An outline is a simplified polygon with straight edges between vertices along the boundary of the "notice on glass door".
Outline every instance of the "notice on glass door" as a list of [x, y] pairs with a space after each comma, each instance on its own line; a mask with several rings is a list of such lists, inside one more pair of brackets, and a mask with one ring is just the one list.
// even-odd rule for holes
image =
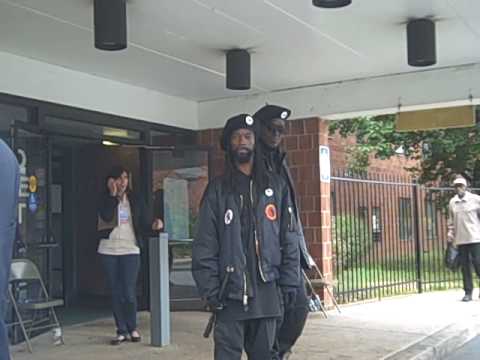
[[169, 234], [169, 239], [176, 240], [187, 240], [189, 237], [189, 204], [188, 181], [183, 179], [182, 179], [168, 177], [163, 180], [164, 198], [164, 217], [165, 230], [163, 230]]

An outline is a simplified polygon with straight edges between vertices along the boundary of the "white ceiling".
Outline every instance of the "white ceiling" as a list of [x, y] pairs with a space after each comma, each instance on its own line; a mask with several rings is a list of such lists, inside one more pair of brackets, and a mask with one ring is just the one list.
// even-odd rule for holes
[[[334, 10], [314, 8], [308, 0], [127, 0], [129, 49], [118, 52], [104, 52], [93, 48], [93, 0], [0, 0], [0, 50], [87, 73], [193, 100], [202, 101], [260, 92], [267, 92], [366, 77], [415, 71], [420, 70], [407, 66], [405, 22], [409, 19], [429, 16], [437, 19], [437, 68], [480, 62], [480, 0], [353, 0], [352, 6]], [[224, 50], [236, 47], [252, 49], [252, 81], [254, 88], [248, 92], [225, 90], [225, 69]]]

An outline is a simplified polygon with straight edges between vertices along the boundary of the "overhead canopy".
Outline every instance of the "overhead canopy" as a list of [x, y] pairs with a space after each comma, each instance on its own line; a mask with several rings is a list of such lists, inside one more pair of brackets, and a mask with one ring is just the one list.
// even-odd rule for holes
[[[350, 6], [338, 9], [313, 8], [311, 0], [177, 0], [173, 1], [133, 0], [127, 1], [128, 33], [128, 49], [118, 52], [106, 52], [95, 49], [93, 43], [93, 2], [89, 0], [0, 0], [0, 51], [17, 55], [72, 71], [92, 75], [99, 78], [160, 94], [156, 96], [134, 98], [150, 109], [158, 97], [174, 110], [179, 101], [169, 104], [164, 95], [180, 98], [198, 107], [197, 116], [186, 123], [182, 118], [181, 125], [193, 128], [216, 126], [231, 114], [240, 111], [252, 111], [266, 101], [286, 101], [298, 116], [317, 115], [331, 117], [377, 110], [390, 111], [398, 105], [428, 107], [439, 103], [459, 102], [478, 95], [478, 65], [480, 58], [480, 2], [469, 0], [354, 0]], [[425, 17], [436, 20], [437, 64], [427, 70], [411, 67], [407, 65], [406, 21]], [[250, 49], [252, 65], [252, 88], [247, 91], [229, 91], [225, 85], [225, 51], [234, 48]], [[153, 118], [151, 113], [143, 113], [138, 109], [138, 116], [156, 121], [168, 120]], [[114, 111], [114, 101], [110, 108], [96, 107], [103, 111]], [[0, 85], [0, 91], [16, 88]], [[63, 92], [76, 91], [66, 85]], [[186, 116], [185, 112], [179, 111], [178, 117]]]

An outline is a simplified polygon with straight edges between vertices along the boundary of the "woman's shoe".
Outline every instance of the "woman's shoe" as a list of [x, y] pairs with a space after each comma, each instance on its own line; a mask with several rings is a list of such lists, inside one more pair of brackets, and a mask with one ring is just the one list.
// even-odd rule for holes
[[137, 330], [133, 331], [130, 335], [131, 341], [134, 342], [139, 342], [141, 341], [141, 337]]
[[127, 341], [127, 337], [123, 335], [119, 335], [110, 341], [111, 346], [112, 345], [118, 345], [126, 341]]

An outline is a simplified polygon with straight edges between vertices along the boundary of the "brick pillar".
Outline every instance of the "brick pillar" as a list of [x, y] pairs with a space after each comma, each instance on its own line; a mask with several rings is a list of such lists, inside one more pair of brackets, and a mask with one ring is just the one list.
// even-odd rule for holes
[[[319, 203], [321, 214], [321, 236], [320, 240], [321, 248], [321, 261], [317, 263], [324, 276], [325, 280], [331, 283], [333, 280], [333, 265], [332, 248], [331, 225], [331, 209], [330, 198], [331, 196], [330, 183], [320, 181], [320, 171], [318, 174], [320, 189], [320, 205]], [[318, 136], [319, 146], [321, 145], [328, 146], [328, 125], [327, 121], [321, 120], [319, 122], [319, 131]], [[334, 304], [326, 289], [323, 289], [323, 298], [327, 307], [331, 307]], [[332, 293], [334, 289], [330, 289]], [[320, 169], [320, 163], [319, 165], [319, 171]]]

